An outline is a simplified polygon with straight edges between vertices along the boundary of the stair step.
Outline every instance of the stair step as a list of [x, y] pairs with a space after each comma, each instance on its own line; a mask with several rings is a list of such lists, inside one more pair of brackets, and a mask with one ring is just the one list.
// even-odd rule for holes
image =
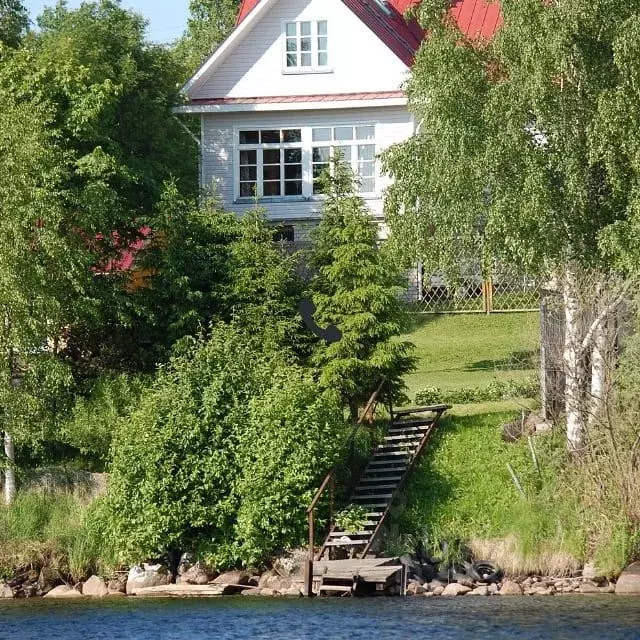
[[333, 538], [342, 537], [346, 536], [351, 538], [354, 537], [371, 536], [372, 531], [361, 531], [354, 533], [342, 532], [338, 531], [330, 532], [330, 537]]
[[368, 539], [366, 540], [347, 540], [349, 541], [334, 540], [327, 542], [325, 546], [329, 547], [338, 546], [362, 546], [368, 544]]
[[387, 435], [406, 435], [413, 434], [417, 436], [421, 436], [428, 432], [429, 428], [429, 425], [421, 427], [410, 427], [412, 426], [405, 427], [393, 426], [388, 430]]
[[443, 412], [446, 410], [452, 408], [448, 405], [444, 404], [439, 404], [435, 405], [428, 405], [424, 406], [412, 407], [404, 409], [397, 410], [392, 413], [393, 417], [411, 415], [418, 413], [433, 412]]
[[[367, 467], [367, 472], [369, 472], [371, 466], [378, 467], [382, 467], [386, 471], [398, 471], [399, 467], [406, 468], [408, 462], [404, 459], [398, 459], [394, 460], [371, 460]], [[395, 468], [389, 468], [384, 466], [387, 465], [394, 465]]]
[[318, 592], [323, 591], [348, 592], [352, 592], [353, 588], [352, 586], [340, 585], [322, 585], [318, 588]]
[[360, 478], [360, 483], [366, 483], [389, 482], [399, 482], [402, 478], [402, 474], [398, 474], [389, 476], [369, 476], [365, 474]]
[[387, 442], [412, 442], [414, 441], [419, 442], [421, 439], [421, 434], [416, 432], [413, 433], [392, 435], [385, 436], [384, 441]]
[[391, 451], [387, 452], [376, 452], [373, 457], [377, 457], [379, 458], [384, 456], [385, 457], [393, 456], [398, 457], [409, 457], [409, 454], [404, 451]]
[[354, 494], [358, 493], [362, 494], [364, 492], [378, 491], [386, 489], [396, 489], [398, 485], [397, 483], [395, 484], [390, 484], [368, 485], [364, 486], [359, 484], [354, 491]]
[[392, 429], [413, 428], [428, 427], [434, 424], [434, 420], [429, 418], [424, 418], [422, 419], [418, 419], [398, 421], [394, 421], [391, 426]]
[[394, 495], [391, 493], [381, 494], [361, 493], [358, 495], [354, 494], [353, 499], [360, 500], [364, 498], [372, 498], [379, 499], [386, 498], [390, 498]]

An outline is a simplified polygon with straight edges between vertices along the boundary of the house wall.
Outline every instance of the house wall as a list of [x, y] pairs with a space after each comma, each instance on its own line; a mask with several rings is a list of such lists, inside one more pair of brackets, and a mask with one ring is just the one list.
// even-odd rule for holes
[[[357, 109], [332, 109], [313, 111], [224, 113], [202, 115], [202, 184], [205, 189], [211, 189], [217, 193], [226, 209], [240, 214], [253, 206], [252, 202], [239, 202], [237, 196], [237, 183], [236, 176], [238, 163], [237, 152], [234, 146], [238, 130], [242, 128], [265, 128], [368, 124], [376, 124], [376, 154], [380, 153], [392, 144], [403, 141], [412, 135], [414, 129], [413, 118], [404, 107], [377, 107]], [[322, 198], [309, 199], [284, 199], [260, 203], [266, 208], [268, 216], [272, 221], [297, 222], [318, 219], [322, 208]], [[383, 212], [382, 195], [390, 180], [385, 176], [380, 176], [379, 161], [376, 167], [376, 197], [366, 198], [373, 217], [382, 218]]]
[[[406, 79], [408, 68], [341, 0], [279, 0], [262, 18], [229, 55], [190, 97], [198, 99], [229, 97], [285, 96], [388, 91], [398, 90]], [[284, 73], [284, 21], [326, 20], [328, 25], [330, 73]]]

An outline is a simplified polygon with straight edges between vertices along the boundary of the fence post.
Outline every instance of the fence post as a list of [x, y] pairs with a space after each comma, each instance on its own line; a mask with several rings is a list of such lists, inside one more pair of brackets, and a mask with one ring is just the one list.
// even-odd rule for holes
[[483, 307], [485, 314], [490, 315], [493, 311], [493, 283], [491, 278], [487, 278], [489, 279], [484, 280], [482, 289], [483, 299]]

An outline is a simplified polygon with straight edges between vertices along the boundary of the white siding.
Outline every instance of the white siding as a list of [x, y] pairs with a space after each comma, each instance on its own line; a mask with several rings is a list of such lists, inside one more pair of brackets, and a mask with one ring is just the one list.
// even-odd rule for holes
[[[279, 0], [262, 18], [253, 29], [199, 87], [191, 97], [201, 99], [227, 97], [283, 96], [388, 91], [398, 90], [406, 77], [408, 67], [340, 0]], [[283, 23], [291, 20], [328, 20], [329, 54], [329, 67], [334, 70], [330, 73], [283, 74]]]
[[[357, 109], [263, 113], [232, 113], [203, 115], [202, 138], [202, 184], [205, 189], [215, 189], [226, 209], [241, 214], [253, 205], [236, 202], [236, 153], [234, 149], [235, 132], [239, 128], [268, 128], [340, 125], [371, 123], [376, 124], [376, 150], [378, 154], [394, 143], [402, 141], [412, 135], [414, 129], [412, 117], [404, 107], [380, 107]], [[265, 203], [270, 220], [291, 221], [319, 218], [322, 207], [321, 200], [283, 201]], [[366, 200], [373, 214], [377, 219], [382, 217], [382, 195], [389, 179], [379, 175], [379, 163], [377, 163], [376, 190], [380, 197]]]

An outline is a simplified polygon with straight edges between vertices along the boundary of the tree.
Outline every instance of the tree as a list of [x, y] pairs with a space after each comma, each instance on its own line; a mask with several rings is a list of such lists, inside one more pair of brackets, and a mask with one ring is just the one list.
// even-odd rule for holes
[[191, 0], [189, 5], [190, 13], [186, 32], [178, 42], [176, 48], [177, 57], [183, 65], [187, 76], [191, 76], [206, 59], [224, 40], [233, 29], [238, 11], [239, 5], [239, 0]]
[[419, 51], [408, 87], [409, 106], [420, 126], [417, 135], [387, 153], [385, 166], [395, 180], [387, 201], [389, 222], [397, 245], [404, 244], [414, 257], [437, 255], [443, 263], [475, 259], [483, 252], [517, 264], [546, 277], [556, 276], [561, 283], [566, 319], [565, 364], [568, 444], [571, 450], [581, 449], [585, 431], [584, 394], [587, 378], [581, 368], [596, 332], [586, 332], [578, 291], [581, 272], [585, 269], [607, 270], [610, 266], [602, 240], [628, 218], [629, 189], [617, 187], [606, 157], [612, 147], [603, 145], [597, 132], [606, 126], [612, 144], [623, 144], [624, 134], [604, 108], [606, 99], [617, 92], [628, 75], [612, 52], [622, 49], [630, 51], [629, 22], [637, 20], [640, 2], [613, 5], [605, 0], [503, 0], [504, 25], [489, 43], [465, 39], [447, 17], [448, 1], [424, 2], [420, 17], [430, 34]]
[[[63, 328], [75, 318], [80, 306], [92, 303], [84, 297], [91, 274], [90, 269], [92, 257], [81, 236], [69, 232], [72, 217], [63, 206], [61, 191], [65, 177], [65, 158], [49, 128], [53, 114], [36, 102], [16, 101], [12, 95], [0, 91], [0, 97], [3, 107], [0, 111], [0, 199], [3, 215], [0, 230], [0, 394], [2, 401], [4, 442], [6, 462], [5, 475], [5, 498], [7, 503], [12, 502], [15, 492], [15, 436], [28, 440], [36, 436], [28, 430], [44, 406], [32, 381], [36, 360], [42, 364], [46, 357], [48, 337], [54, 339], [61, 335]], [[53, 361], [48, 375], [64, 374]], [[27, 387], [21, 390], [24, 377]]]
[[312, 300], [316, 307], [316, 320], [320, 326], [335, 324], [343, 335], [340, 340], [332, 344], [319, 343], [312, 360], [319, 369], [321, 387], [339, 390], [355, 418], [358, 408], [378, 386], [384, 377], [388, 382], [387, 391], [391, 390], [391, 396], [397, 396], [403, 387], [402, 376], [413, 368], [415, 360], [411, 355], [412, 344], [397, 339], [402, 331], [405, 317], [400, 298], [403, 288], [403, 280], [393, 267], [384, 250], [378, 246], [378, 227], [372, 220], [364, 200], [357, 194], [357, 185], [350, 167], [337, 157], [332, 164], [331, 174], [324, 173], [325, 200], [322, 219], [313, 237], [313, 247], [309, 256], [309, 264], [317, 272], [311, 284]]
[[28, 14], [23, 4], [18, 0], [0, 0], [0, 52], [3, 44], [10, 48], [17, 48], [27, 31], [29, 25]]

